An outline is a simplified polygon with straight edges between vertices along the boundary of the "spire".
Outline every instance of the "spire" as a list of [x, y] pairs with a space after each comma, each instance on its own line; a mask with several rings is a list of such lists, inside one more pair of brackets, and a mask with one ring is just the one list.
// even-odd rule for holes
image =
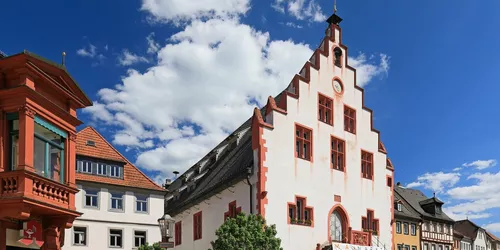
[[327, 19], [327, 21], [330, 25], [333, 24], [339, 26], [339, 25], [342, 20], [342, 18], [341, 18], [336, 14], [337, 12], [337, 7], [336, 0], [334, 0], [334, 14]]

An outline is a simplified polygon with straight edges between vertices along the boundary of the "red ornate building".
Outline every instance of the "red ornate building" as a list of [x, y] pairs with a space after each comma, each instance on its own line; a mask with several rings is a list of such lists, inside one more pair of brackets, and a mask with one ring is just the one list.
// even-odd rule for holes
[[64, 229], [71, 227], [75, 218], [81, 215], [75, 208], [75, 195], [78, 191], [75, 184], [75, 164], [76, 127], [82, 123], [77, 117], [76, 110], [93, 104], [67, 71], [65, 67], [42, 58], [29, 52], [25, 51], [8, 57], [0, 56], [0, 250], [15, 249], [26, 246], [50, 250], [60, 249], [64, 241]]

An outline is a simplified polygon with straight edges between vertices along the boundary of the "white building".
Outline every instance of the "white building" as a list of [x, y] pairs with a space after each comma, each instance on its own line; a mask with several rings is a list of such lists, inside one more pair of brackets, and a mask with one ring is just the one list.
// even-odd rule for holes
[[299, 73], [293, 79], [288, 88], [275, 98], [269, 97], [267, 105], [262, 110], [256, 109], [252, 117], [202, 159], [171, 184], [166, 199], [166, 212], [176, 220], [174, 241], [176, 250], [209, 249], [211, 241], [215, 240], [215, 232], [227, 216], [233, 216], [239, 211], [263, 215], [269, 225], [275, 224], [283, 249], [290, 250], [318, 249], [334, 244], [334, 248], [347, 244], [382, 247], [388, 250], [392, 249], [393, 193], [393, 169], [377, 130], [373, 128], [373, 112], [364, 106], [363, 89], [356, 85], [356, 70], [348, 65], [347, 47], [342, 44], [342, 34], [339, 25], [341, 19], [334, 15], [327, 20], [329, 24], [324, 40]]
[[[461, 234], [467, 237], [472, 240], [471, 249], [474, 250], [486, 250], [488, 249], [488, 236], [486, 231], [482, 228], [477, 225], [473, 222], [467, 219], [466, 220], [462, 220], [458, 221], [455, 222], [455, 230]], [[490, 249], [492, 245], [489, 245]]]
[[63, 248], [67, 250], [78, 249], [134, 249], [147, 242], [151, 244], [161, 241], [161, 236], [157, 221], [163, 214], [165, 190], [157, 185], [124, 157], [92, 127], [88, 127], [78, 132], [76, 149], [77, 155], [76, 178], [78, 187], [80, 191], [75, 198], [76, 209], [84, 215], [75, 220], [72, 228], [65, 231], [65, 243]]

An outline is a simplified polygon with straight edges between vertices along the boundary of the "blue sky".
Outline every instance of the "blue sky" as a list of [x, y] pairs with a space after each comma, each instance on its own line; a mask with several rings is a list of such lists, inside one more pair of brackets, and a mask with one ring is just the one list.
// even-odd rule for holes
[[[12, 55], [26, 49], [58, 62], [63, 51], [67, 52], [66, 66], [96, 104], [93, 108], [78, 113], [87, 124], [96, 126], [101, 133], [153, 178], [158, 180], [167, 176], [174, 170], [183, 170], [192, 164], [248, 117], [255, 102], [262, 104], [266, 97], [282, 90], [319, 44], [326, 26], [323, 20], [332, 13], [333, 1], [289, 0], [258, 1], [254, 0], [232, 0], [223, 5], [210, 5], [211, 1], [199, 1], [194, 5], [185, 5], [182, 0], [86, 1], [31, 1], [29, 5], [18, 1], [2, 2], [0, 50]], [[433, 190], [448, 203], [447, 212], [457, 219], [468, 217], [500, 234], [500, 199], [494, 196], [500, 188], [500, 173], [496, 161], [500, 156], [500, 133], [497, 127], [499, 111], [500, 41], [498, 33], [500, 2], [495, 0], [475, 1], [428, 0], [416, 1], [389, 0], [385, 1], [338, 0], [339, 15], [343, 18], [343, 41], [349, 48], [350, 63], [357, 66], [359, 74], [365, 79], [365, 104], [374, 110], [376, 128], [381, 131], [382, 139], [397, 170], [396, 181], [425, 190], [430, 196]]]

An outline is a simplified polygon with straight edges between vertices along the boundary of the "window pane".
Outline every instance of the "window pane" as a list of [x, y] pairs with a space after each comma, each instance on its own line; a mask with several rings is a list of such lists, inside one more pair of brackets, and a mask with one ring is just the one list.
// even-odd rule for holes
[[51, 171], [49, 175], [52, 179], [59, 182], [60, 181], [61, 159], [61, 155], [63, 154], [63, 150], [52, 145], [50, 145], [50, 171]]
[[40, 139], [35, 137], [34, 142], [34, 165], [35, 171], [37, 174], [45, 176], [45, 172], [46, 152], [46, 143]]
[[19, 135], [16, 134], [11, 136], [11, 170], [16, 170], [18, 165], [19, 153]]

